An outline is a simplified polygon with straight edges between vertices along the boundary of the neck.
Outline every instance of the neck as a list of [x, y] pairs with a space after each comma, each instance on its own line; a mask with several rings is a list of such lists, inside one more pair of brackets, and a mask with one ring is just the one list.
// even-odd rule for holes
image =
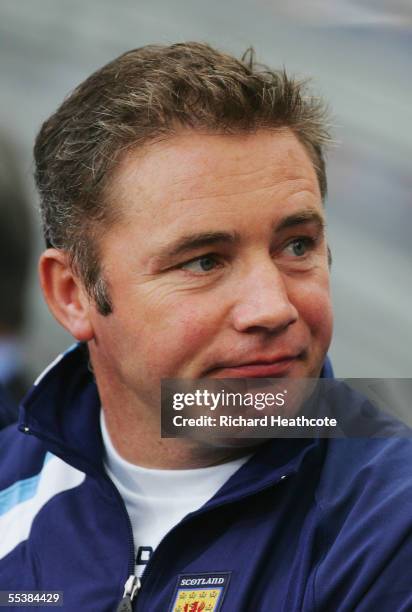
[[121, 457], [131, 463], [143, 467], [157, 469], [192, 469], [212, 466], [230, 461], [250, 453], [251, 447], [245, 447], [215, 446], [194, 440], [179, 438], [160, 438], [160, 423], [155, 427], [149, 422], [139, 417], [137, 413], [130, 412], [126, 409], [119, 416], [119, 410], [111, 410], [110, 405], [104, 404], [105, 423], [113, 445]]
[[93, 368], [102, 405], [107, 429], [114, 447], [121, 457], [129, 462], [142, 467], [162, 469], [192, 469], [221, 464], [248, 454], [253, 451], [253, 447], [263, 440], [253, 440], [253, 446], [244, 444], [245, 440], [237, 439], [234, 444], [216, 445], [198, 440], [186, 438], [162, 438], [160, 434], [160, 394], [145, 401], [138, 398], [134, 392], [114, 375], [112, 370], [107, 371], [102, 363], [92, 355]]

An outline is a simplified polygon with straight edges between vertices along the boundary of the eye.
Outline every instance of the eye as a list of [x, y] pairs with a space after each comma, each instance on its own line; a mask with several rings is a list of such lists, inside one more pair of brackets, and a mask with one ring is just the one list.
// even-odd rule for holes
[[293, 255], [297, 257], [303, 257], [307, 252], [309, 250], [314, 247], [314, 240], [309, 237], [304, 237], [295, 239], [287, 245], [286, 250], [290, 252]]
[[185, 263], [180, 266], [181, 269], [196, 273], [208, 272], [216, 268], [218, 264], [217, 258], [213, 255], [204, 255]]

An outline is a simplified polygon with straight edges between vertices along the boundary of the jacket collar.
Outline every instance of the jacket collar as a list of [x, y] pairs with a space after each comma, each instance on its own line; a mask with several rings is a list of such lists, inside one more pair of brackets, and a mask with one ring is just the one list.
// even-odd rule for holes
[[[103, 475], [103, 444], [100, 427], [100, 400], [94, 379], [88, 368], [88, 356], [84, 346], [80, 344], [74, 346], [55, 360], [40, 376], [24, 400], [20, 409], [19, 429], [25, 433], [33, 434], [44, 441], [47, 449], [78, 469], [92, 475]], [[249, 462], [248, 461], [230, 481], [230, 486], [224, 488], [228, 500], [241, 489], [262, 488], [297, 470], [304, 456], [317, 443], [310, 439], [282, 440], [266, 442]], [[321, 372], [321, 378], [330, 378], [334, 375], [328, 357]]]
[[88, 368], [88, 358], [84, 345], [80, 344], [72, 347], [49, 365], [36, 381], [20, 407], [19, 428], [23, 432], [32, 434], [44, 441], [47, 449], [75, 467], [87, 473], [103, 470], [102, 460], [103, 448], [99, 419], [100, 411], [100, 400], [93, 377]]

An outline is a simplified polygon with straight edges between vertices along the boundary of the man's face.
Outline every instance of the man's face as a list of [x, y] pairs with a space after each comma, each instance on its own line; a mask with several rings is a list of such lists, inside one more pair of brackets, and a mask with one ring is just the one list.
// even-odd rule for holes
[[330, 341], [332, 325], [327, 248], [323, 227], [324, 215], [316, 174], [307, 152], [292, 133], [287, 130], [281, 133], [263, 131], [250, 135], [206, 135], [190, 131], [125, 156], [113, 178], [108, 194], [111, 205], [122, 209], [122, 218], [101, 238], [102, 268], [110, 289], [114, 313], [104, 318], [93, 308], [91, 315], [95, 337], [90, 347], [97, 378], [114, 388], [123, 389], [143, 407], [149, 407], [158, 397], [161, 378], [242, 377], [318, 377]]

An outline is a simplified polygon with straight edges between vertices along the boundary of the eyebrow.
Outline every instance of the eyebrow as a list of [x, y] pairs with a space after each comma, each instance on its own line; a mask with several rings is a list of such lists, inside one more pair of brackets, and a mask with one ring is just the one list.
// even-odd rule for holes
[[284, 218], [279, 224], [275, 225], [274, 230], [276, 232], [280, 231], [307, 223], [311, 223], [317, 225], [322, 231], [325, 227], [325, 220], [316, 210], [308, 209]]
[[218, 244], [234, 244], [240, 241], [240, 237], [235, 231], [234, 233], [217, 231], [219, 232], [206, 232], [196, 233], [188, 235], [184, 235], [174, 242], [160, 249], [154, 257], [156, 260], [171, 259], [195, 250], [201, 248], [211, 246]]
[[[154, 260], [161, 261], [167, 259], [172, 259], [198, 249], [219, 244], [236, 244], [240, 242], [240, 235], [236, 232], [228, 232], [219, 231], [215, 232], [202, 232], [185, 235], [182, 236], [174, 242], [161, 248], [154, 256]], [[320, 230], [323, 230], [325, 223], [321, 215], [316, 210], [304, 210], [286, 217], [278, 223], [273, 225], [273, 233], [277, 233], [282, 231], [308, 223], [316, 224]]]

